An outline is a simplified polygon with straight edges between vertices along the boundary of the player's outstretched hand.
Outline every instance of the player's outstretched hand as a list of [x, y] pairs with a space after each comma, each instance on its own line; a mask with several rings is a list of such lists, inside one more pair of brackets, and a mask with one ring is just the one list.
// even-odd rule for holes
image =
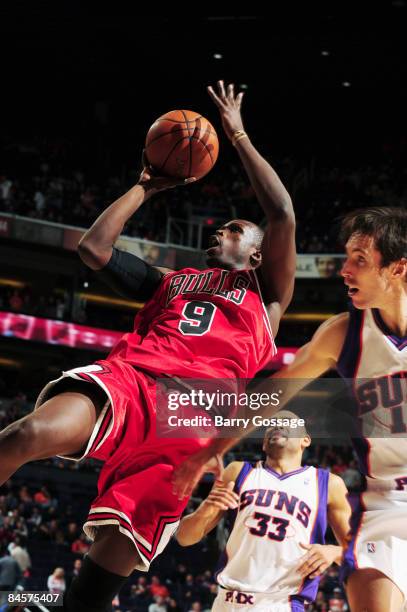
[[237, 508], [239, 501], [239, 496], [233, 491], [235, 482], [231, 481], [226, 484], [221, 480], [217, 479], [215, 482], [211, 491], [207, 498], [202, 503], [202, 510], [208, 509], [208, 513], [220, 510], [224, 511]]
[[206, 473], [213, 473], [218, 480], [222, 480], [223, 466], [222, 458], [218, 455], [209, 455], [207, 449], [203, 449], [189, 457], [180, 465], [175, 469], [172, 480], [174, 494], [181, 500], [188, 496], [190, 496], [202, 477]]
[[234, 87], [233, 83], [228, 84], [225, 90], [224, 80], [217, 81], [217, 93], [212, 86], [208, 86], [207, 90], [211, 98], [218, 108], [221, 116], [222, 124], [226, 134], [231, 141], [233, 137], [236, 132], [244, 130], [241, 114], [241, 105], [244, 92], [241, 92], [235, 95]]
[[143, 186], [147, 192], [156, 192], [172, 188], [189, 184], [196, 181], [196, 177], [190, 177], [186, 179], [175, 178], [163, 176], [159, 176], [153, 168], [149, 165], [145, 155], [144, 150], [142, 159], [143, 167], [138, 184]]
[[297, 569], [302, 578], [308, 577], [312, 579], [320, 575], [334, 562], [339, 562], [342, 555], [342, 549], [340, 546], [315, 544], [306, 544], [300, 543], [300, 546], [307, 551], [303, 556]]

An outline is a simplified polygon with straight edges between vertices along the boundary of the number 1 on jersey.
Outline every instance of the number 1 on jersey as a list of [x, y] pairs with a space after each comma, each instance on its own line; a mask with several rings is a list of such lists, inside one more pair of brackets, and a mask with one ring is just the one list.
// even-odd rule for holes
[[210, 302], [200, 301], [192, 301], [186, 303], [182, 312], [183, 319], [179, 323], [178, 328], [183, 335], [202, 335], [206, 333], [210, 330], [216, 309], [216, 306]]

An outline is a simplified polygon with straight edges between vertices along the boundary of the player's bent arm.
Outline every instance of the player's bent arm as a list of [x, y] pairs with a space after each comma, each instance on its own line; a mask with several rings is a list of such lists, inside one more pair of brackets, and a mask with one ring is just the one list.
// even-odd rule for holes
[[336, 539], [341, 546], [339, 562], [342, 555], [342, 548], [346, 546], [349, 538], [350, 526], [351, 508], [347, 498], [348, 491], [344, 482], [340, 476], [334, 474], [330, 474], [328, 486], [328, 521], [334, 533]]
[[176, 534], [176, 539], [181, 546], [188, 546], [197, 543], [217, 525], [227, 509], [237, 502], [237, 498], [236, 494], [232, 492], [234, 483], [242, 467], [243, 462], [232, 462], [225, 470], [222, 477], [222, 483], [216, 481], [209, 495], [194, 512], [182, 518], [181, 522]]
[[349, 313], [342, 313], [332, 317], [323, 323], [317, 330], [311, 340], [297, 351], [294, 361], [289, 365], [283, 368], [273, 375], [271, 379], [278, 378], [305, 379], [305, 384], [318, 377], [330, 369], [335, 368], [343, 347], [348, 327], [349, 317]]
[[[262, 416], [266, 418], [273, 417], [277, 411], [282, 409], [294, 396], [312, 380], [319, 377], [329, 369], [334, 368], [341, 352], [347, 330], [349, 317], [348, 313], [341, 313], [324, 322], [315, 333], [311, 341], [299, 349], [292, 363], [278, 371], [270, 378], [264, 379], [250, 387], [249, 395], [253, 394], [257, 396], [264, 393], [271, 396], [280, 387], [282, 391], [278, 405], [272, 404], [262, 407]], [[249, 435], [256, 427], [251, 421], [248, 426], [240, 432], [235, 428], [238, 437], [228, 438], [215, 438], [204, 450], [207, 454], [216, 455], [222, 455], [235, 445], [241, 437]]]
[[276, 335], [280, 319], [292, 299], [296, 266], [295, 225], [295, 217], [294, 210], [290, 196], [274, 169], [258, 152], [248, 138], [239, 139], [235, 145], [257, 197], [267, 219], [267, 225], [261, 248], [261, 266], [259, 270], [259, 275], [263, 293], [274, 335]]
[[144, 185], [137, 184], [126, 193], [114, 202], [98, 217], [89, 230], [87, 230], [81, 239], [78, 246], [78, 252], [83, 262], [89, 267], [94, 270], [99, 270], [105, 267], [111, 258], [113, 246], [120, 235], [125, 224], [131, 217], [150, 196], [152, 191], [148, 191]]

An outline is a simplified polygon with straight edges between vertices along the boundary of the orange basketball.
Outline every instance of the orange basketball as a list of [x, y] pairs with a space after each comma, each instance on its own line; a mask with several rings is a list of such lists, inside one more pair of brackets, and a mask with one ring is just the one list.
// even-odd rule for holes
[[184, 110], [175, 110], [167, 113], [156, 120], [150, 128], [146, 137], [145, 154], [150, 165], [160, 174], [183, 179], [191, 177], [201, 178], [209, 172], [217, 160], [219, 145], [217, 134], [210, 122], [201, 115], [192, 111]]

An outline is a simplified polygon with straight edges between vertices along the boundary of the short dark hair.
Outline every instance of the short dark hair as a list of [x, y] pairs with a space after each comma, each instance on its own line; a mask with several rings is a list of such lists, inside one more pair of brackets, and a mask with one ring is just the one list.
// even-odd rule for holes
[[340, 239], [344, 245], [353, 234], [360, 234], [373, 237], [375, 246], [382, 256], [382, 266], [386, 267], [392, 263], [403, 258], [407, 258], [407, 210], [403, 208], [391, 207], [370, 207], [353, 211], [342, 218], [341, 222]]

